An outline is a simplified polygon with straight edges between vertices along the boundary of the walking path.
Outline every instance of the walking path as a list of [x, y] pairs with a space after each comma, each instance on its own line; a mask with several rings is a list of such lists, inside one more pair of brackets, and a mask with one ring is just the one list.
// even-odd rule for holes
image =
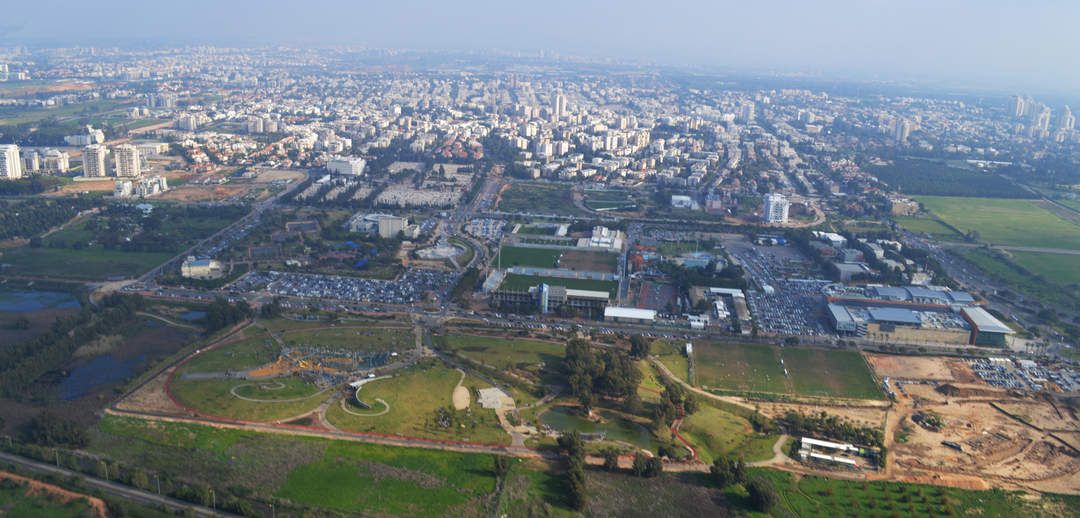
[[135, 313], [138, 315], [143, 316], [155, 319], [163, 322], [170, 326], [189, 329], [195, 330], [199, 330], [201, 329], [197, 326], [189, 324], [179, 323], [164, 317], [156, 314], [139, 311]]

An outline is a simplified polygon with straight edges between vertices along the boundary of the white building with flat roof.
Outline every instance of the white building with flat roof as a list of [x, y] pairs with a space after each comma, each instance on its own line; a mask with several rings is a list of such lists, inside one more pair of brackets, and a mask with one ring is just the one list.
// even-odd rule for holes
[[764, 196], [763, 215], [763, 219], [766, 223], [775, 224], [782, 224], [787, 223], [790, 204], [784, 195], [779, 193], [769, 193]]
[[7, 179], [19, 179], [22, 175], [22, 163], [18, 146], [13, 144], [0, 145], [0, 177]]
[[105, 160], [109, 150], [104, 145], [96, 144], [92, 144], [85, 147], [83, 151], [83, 176], [89, 178], [99, 178], [107, 176]]
[[362, 175], [366, 166], [366, 160], [356, 157], [339, 157], [331, 157], [327, 163], [327, 170], [335, 174], [357, 176]]
[[141, 172], [140, 154], [136, 146], [129, 144], [118, 145], [114, 150], [115, 176], [133, 178], [140, 176]]

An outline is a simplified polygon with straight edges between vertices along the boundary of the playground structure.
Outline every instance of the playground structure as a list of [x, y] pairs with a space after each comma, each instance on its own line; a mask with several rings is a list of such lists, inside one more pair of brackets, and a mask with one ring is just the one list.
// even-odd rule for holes
[[322, 347], [297, 347], [283, 346], [280, 354], [274, 362], [249, 371], [247, 377], [252, 379], [278, 377], [290, 375], [298, 375], [309, 379], [321, 389], [338, 385], [356, 377], [361, 373], [371, 371], [387, 365], [391, 360], [397, 357], [398, 353], [381, 351], [377, 352], [362, 352]]

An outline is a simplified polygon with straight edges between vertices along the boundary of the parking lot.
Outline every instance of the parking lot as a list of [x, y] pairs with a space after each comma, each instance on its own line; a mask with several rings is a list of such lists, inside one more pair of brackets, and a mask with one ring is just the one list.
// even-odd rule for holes
[[788, 335], [817, 336], [831, 335], [819, 317], [819, 311], [822, 306], [822, 288], [832, 282], [825, 280], [787, 278], [778, 274], [780, 270], [788, 271], [794, 267], [789, 248], [784, 250], [785, 254], [768, 253], [764, 254], [757, 248], [731, 247], [730, 251], [732, 256], [737, 259], [751, 278], [752, 284], [761, 288], [747, 290], [749, 308], [762, 332]]
[[457, 276], [456, 272], [416, 269], [409, 269], [397, 279], [391, 281], [316, 274], [288, 273], [272, 271], [251, 273], [235, 283], [231, 290], [243, 293], [264, 292], [275, 295], [330, 299], [391, 304], [409, 304], [420, 301], [425, 293], [433, 293], [440, 299], [445, 298], [449, 289], [454, 285]]

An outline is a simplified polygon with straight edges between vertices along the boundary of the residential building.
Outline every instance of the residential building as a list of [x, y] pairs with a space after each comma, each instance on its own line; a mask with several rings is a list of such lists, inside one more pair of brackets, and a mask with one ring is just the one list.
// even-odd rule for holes
[[140, 154], [136, 146], [129, 144], [124, 144], [114, 148], [115, 176], [135, 178], [140, 176], [141, 172]]
[[22, 177], [22, 165], [18, 146], [13, 144], [0, 145], [0, 178], [11, 179], [16, 179]]
[[89, 178], [98, 178], [107, 176], [106, 169], [106, 156], [109, 150], [106, 146], [98, 144], [92, 144], [84, 148], [83, 153], [83, 176]]
[[766, 223], [775, 224], [782, 224], [787, 223], [790, 204], [784, 195], [779, 193], [769, 193], [764, 196], [763, 219]]

